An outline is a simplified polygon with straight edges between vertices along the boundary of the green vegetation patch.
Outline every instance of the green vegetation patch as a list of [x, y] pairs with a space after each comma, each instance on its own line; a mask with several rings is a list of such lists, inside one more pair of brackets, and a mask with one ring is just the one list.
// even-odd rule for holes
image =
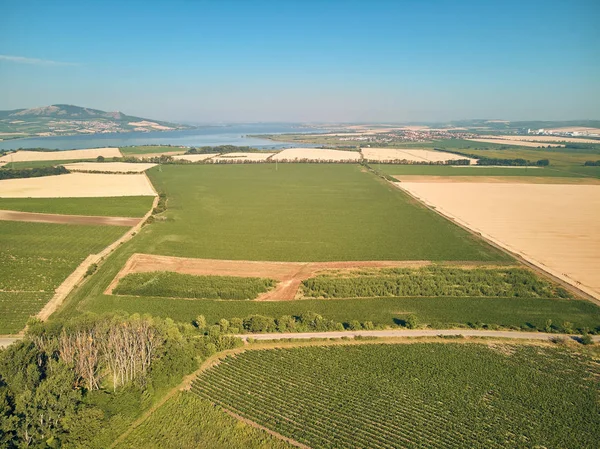
[[445, 166], [408, 165], [390, 164], [379, 164], [371, 163], [372, 168], [386, 174], [394, 175], [451, 176], [516, 176], [520, 177], [525, 176], [530, 177], [578, 177], [584, 175], [559, 169], [549, 168], [528, 167], [518, 168], [494, 167]]
[[204, 299], [233, 299], [241, 300], [254, 299], [260, 294], [268, 291], [274, 287], [277, 282], [271, 279], [248, 277], [220, 276], [200, 276], [170, 272], [150, 272], [146, 273], [135, 273], [129, 274], [122, 278], [112, 293], [122, 295], [187, 298]]
[[387, 260], [464, 260], [497, 261], [511, 260], [510, 256], [496, 249], [423, 206], [406, 194], [357, 165], [339, 164], [258, 164], [254, 165], [194, 165], [153, 167], [148, 173], [156, 189], [167, 194], [170, 201], [165, 220], [154, 224], [135, 241], [140, 252], [177, 256], [222, 259], [286, 261]]
[[260, 430], [256, 429], [239, 421], [213, 406], [210, 402], [190, 393], [180, 392], [174, 397], [170, 399], [139, 426], [120, 444], [115, 447], [119, 449], [156, 448], [189, 449], [202, 447], [216, 449], [227, 449], [231, 448], [246, 449], [285, 449], [294, 447]]
[[0, 292], [2, 292], [2, 308], [6, 313], [0, 313], [0, 334], [12, 332], [21, 328], [26, 324], [28, 314], [36, 314], [53, 294], [55, 290], [88, 255], [97, 253], [124, 234], [123, 228], [111, 226], [84, 226], [5, 221], [0, 221]]
[[142, 217], [150, 210], [154, 198], [149, 196], [129, 196], [131, 197], [105, 198], [0, 198], [0, 210], [8, 210], [28, 212], [74, 215], [129, 217]]
[[540, 298], [567, 298], [572, 296], [568, 291], [537, 276], [532, 271], [521, 268], [487, 268], [465, 269], [433, 266], [418, 269], [402, 268], [389, 268], [378, 270], [346, 272], [320, 275], [302, 282], [303, 296], [313, 298], [342, 298], [365, 297], [415, 297], [419, 296], [458, 297], [517, 297]]
[[119, 148], [121, 152], [124, 156], [131, 155], [157, 153], [175, 152], [178, 151], [182, 153], [188, 149], [176, 146], [154, 145], [143, 145], [141, 146], [135, 146], [121, 147]]
[[313, 448], [384, 447], [417, 447], [446, 448], [483, 447], [489, 448], [574, 447], [596, 447], [600, 434], [599, 367], [592, 358], [566, 349], [528, 346], [461, 344], [371, 345], [319, 347], [252, 351], [228, 357], [218, 365], [207, 370], [194, 382], [192, 391], [201, 397]]

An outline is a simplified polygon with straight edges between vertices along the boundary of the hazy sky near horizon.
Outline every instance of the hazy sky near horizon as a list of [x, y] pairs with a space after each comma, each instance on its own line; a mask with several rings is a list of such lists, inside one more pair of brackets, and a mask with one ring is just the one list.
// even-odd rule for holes
[[381, 0], [359, 1], [252, 1], [41, 1], [3, 0], [0, 18], [0, 110], [66, 103], [164, 120], [199, 122], [242, 121], [433, 121], [468, 118], [537, 119], [600, 119], [600, 2], [596, 0], [544, 1], [513, 0], [495, 1], [385, 1]]

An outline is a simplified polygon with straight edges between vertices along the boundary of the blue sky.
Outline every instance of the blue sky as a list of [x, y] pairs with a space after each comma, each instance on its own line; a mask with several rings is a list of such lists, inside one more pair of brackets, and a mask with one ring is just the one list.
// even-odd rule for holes
[[0, 10], [0, 110], [66, 103], [162, 119], [201, 122], [240, 121], [429, 121], [469, 118], [538, 119], [600, 119], [600, 1], [510, 1], [377, 1], [251, 1], [70, 1], [42, 2], [2, 0]]

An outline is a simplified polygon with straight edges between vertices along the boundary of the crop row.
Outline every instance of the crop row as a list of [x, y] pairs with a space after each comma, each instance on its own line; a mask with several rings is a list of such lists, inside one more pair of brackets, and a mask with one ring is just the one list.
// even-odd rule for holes
[[235, 300], [254, 299], [260, 294], [268, 291], [276, 285], [276, 281], [269, 279], [249, 277], [217, 276], [200, 276], [158, 271], [145, 273], [131, 273], [122, 278], [114, 290], [114, 294], [123, 295], [207, 299], [228, 299]]
[[505, 346], [493, 349], [477, 345], [444, 344], [371, 345], [322, 347], [252, 351], [229, 357], [200, 375], [193, 385], [193, 392], [238, 414], [314, 448], [371, 447], [383, 448], [486, 447], [531, 447], [537, 445], [549, 447], [592, 447], [600, 423], [598, 387], [591, 377], [599, 374], [599, 368], [587, 358], [564, 350]]
[[522, 297], [565, 298], [571, 296], [566, 290], [538, 277], [529, 270], [521, 268], [486, 268], [468, 269], [441, 267], [428, 267], [419, 269], [388, 269], [332, 275], [322, 275], [303, 281], [302, 286], [304, 296], [314, 298], [380, 297], [389, 296], [441, 296], [464, 297]]

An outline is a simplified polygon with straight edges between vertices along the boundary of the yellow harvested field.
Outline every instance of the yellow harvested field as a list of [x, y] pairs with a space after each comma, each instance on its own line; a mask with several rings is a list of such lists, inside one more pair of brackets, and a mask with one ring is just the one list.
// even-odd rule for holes
[[359, 152], [327, 149], [307, 148], [293, 148], [289, 149], [286, 149], [273, 156], [272, 160], [302, 161], [300, 160], [317, 161], [359, 161], [361, 156]]
[[120, 148], [96, 148], [94, 149], [84, 149], [46, 152], [21, 150], [14, 153], [8, 154], [0, 158], [0, 161], [9, 162], [13, 161], [18, 162], [45, 161], [62, 160], [96, 159], [98, 156], [102, 156], [106, 158], [119, 157], [123, 157], [119, 149]]
[[237, 162], [250, 161], [263, 161], [276, 153], [251, 153], [237, 152], [233, 152], [229, 153], [222, 154], [213, 158], [214, 162], [233, 161]]
[[77, 163], [67, 164], [63, 165], [70, 171], [99, 172], [124, 173], [131, 173], [135, 172], [140, 173], [157, 165], [152, 163], [137, 163], [115, 162], [79, 162]]
[[173, 128], [158, 124], [158, 123], [147, 121], [142, 121], [138, 122], [129, 122], [128, 124], [132, 126], [136, 126], [140, 128], [148, 128], [162, 130], [169, 130], [173, 129]]
[[526, 184], [512, 183], [456, 183], [403, 182], [395, 184], [440, 212], [501, 246], [517, 254], [555, 276], [579, 288], [595, 298], [600, 299], [600, 185], [590, 185]]
[[70, 174], [32, 178], [7, 179], [0, 181], [0, 198], [19, 198], [90, 197], [150, 196], [157, 195], [145, 174], [106, 174], [70, 173]]
[[566, 145], [548, 143], [544, 142], [535, 142], [524, 140], [510, 140], [506, 139], [490, 138], [478, 138], [476, 139], [466, 139], [466, 140], [483, 143], [489, 143], [505, 145], [523, 146], [530, 147], [563, 147]]
[[362, 148], [361, 151], [365, 159], [379, 162], [394, 161], [399, 161], [404, 160], [416, 162], [441, 162], [465, 159], [469, 159], [471, 164], [476, 164], [476, 159], [445, 152], [421, 149], [403, 149], [381, 148]]
[[[590, 139], [574, 137], [548, 136], [544, 136], [529, 135], [527, 136], [481, 136], [487, 139], [497, 139], [513, 141], [541, 142], [543, 143], [550, 142], [563, 142], [586, 143], [595, 143], [600, 144], [600, 139]], [[477, 140], [475, 139], [469, 139], [472, 140]]]
[[134, 154], [130, 154], [126, 156], [129, 157], [134, 157], [138, 159], [155, 158], [157, 158], [163, 156], [169, 156], [182, 155], [185, 151], [186, 150], [181, 150], [179, 151], [174, 151], [158, 153], [154, 153]]
[[173, 156], [173, 159], [179, 160], [183, 160], [192, 162], [196, 162], [205, 160], [213, 157], [218, 156], [218, 153], [212, 153], [210, 154], [199, 154], [177, 155]]

